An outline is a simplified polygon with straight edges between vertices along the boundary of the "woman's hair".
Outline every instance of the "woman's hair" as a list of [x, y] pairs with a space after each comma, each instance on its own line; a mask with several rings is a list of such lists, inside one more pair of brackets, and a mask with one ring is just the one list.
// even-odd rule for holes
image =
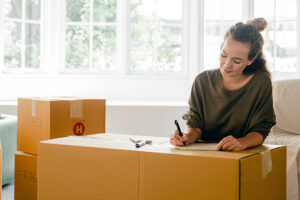
[[237, 42], [246, 43], [250, 44], [250, 51], [248, 55], [248, 59], [250, 60], [255, 59], [252, 63], [252, 64], [246, 67], [243, 72], [245, 74], [252, 74], [258, 71], [260, 71], [264, 72], [270, 77], [271, 75], [267, 68], [266, 63], [266, 61], [264, 57], [262, 49], [264, 42], [263, 38], [260, 32], [264, 30], [267, 26], [267, 21], [263, 18], [255, 18], [250, 20], [249, 20], [245, 23], [240, 22], [233, 25], [227, 30], [225, 34], [224, 39], [225, 40], [229, 37]]

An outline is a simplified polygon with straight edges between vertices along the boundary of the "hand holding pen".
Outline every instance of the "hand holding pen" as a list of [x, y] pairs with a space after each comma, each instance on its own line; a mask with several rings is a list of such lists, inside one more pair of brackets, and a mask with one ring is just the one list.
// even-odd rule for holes
[[184, 146], [188, 145], [188, 140], [187, 136], [182, 134], [180, 127], [177, 121], [178, 120], [175, 120], [175, 124], [177, 129], [173, 134], [171, 134], [170, 138], [170, 142], [172, 145], [179, 146]]

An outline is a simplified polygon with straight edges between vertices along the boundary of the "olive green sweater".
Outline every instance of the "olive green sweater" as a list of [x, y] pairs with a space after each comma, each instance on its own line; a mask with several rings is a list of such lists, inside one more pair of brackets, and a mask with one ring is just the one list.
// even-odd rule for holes
[[247, 84], [241, 88], [236, 90], [228, 90], [222, 85], [221, 80], [222, 76], [219, 69], [215, 69], [213, 70], [205, 71], [197, 76], [193, 84], [189, 101], [189, 110], [183, 117], [183, 119], [187, 120], [187, 126], [194, 128], [200, 128], [202, 131], [202, 140], [211, 141], [219, 141], [226, 136], [231, 135], [237, 138], [243, 137], [250, 132], [259, 132], [265, 138], [268, 134], [272, 126], [276, 123], [272, 97], [272, 84], [270, 78], [263, 72], [257, 72]]

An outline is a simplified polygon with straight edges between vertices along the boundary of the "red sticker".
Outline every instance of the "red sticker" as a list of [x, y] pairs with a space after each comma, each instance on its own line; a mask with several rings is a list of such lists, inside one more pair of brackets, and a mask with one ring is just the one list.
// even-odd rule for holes
[[73, 129], [73, 133], [78, 136], [80, 136], [84, 134], [85, 128], [84, 124], [82, 122], [78, 122], [74, 125]]

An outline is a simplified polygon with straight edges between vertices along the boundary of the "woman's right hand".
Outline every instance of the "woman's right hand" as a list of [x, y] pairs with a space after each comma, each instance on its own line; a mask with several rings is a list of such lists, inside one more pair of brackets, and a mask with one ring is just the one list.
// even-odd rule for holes
[[183, 135], [182, 137], [179, 136], [179, 132], [180, 131], [176, 130], [170, 135], [170, 143], [175, 146], [184, 146], [183, 142], [185, 142], [187, 146], [189, 144], [188, 141], [188, 135], [184, 134]]
[[187, 146], [188, 145], [193, 143], [200, 139], [201, 139], [202, 135], [202, 130], [199, 128], [192, 128], [188, 127], [188, 130], [186, 134], [183, 134], [183, 137], [180, 137], [179, 134], [178, 130], [175, 131], [171, 134], [170, 139], [170, 143], [175, 146], [184, 146], [183, 142], [185, 142]]

